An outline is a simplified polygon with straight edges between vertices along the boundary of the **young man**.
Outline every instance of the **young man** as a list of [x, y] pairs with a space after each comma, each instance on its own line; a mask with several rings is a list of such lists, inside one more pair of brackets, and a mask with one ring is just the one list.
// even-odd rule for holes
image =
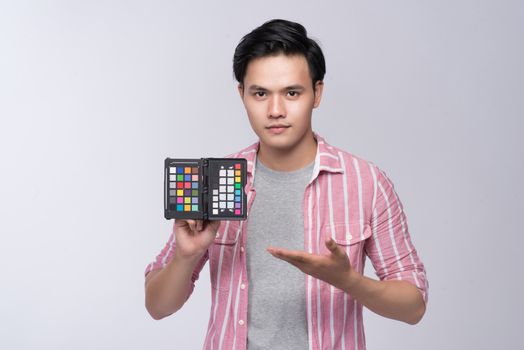
[[[209, 260], [212, 286], [212, 305], [204, 349], [365, 349], [362, 306], [384, 316], [414, 324], [422, 318], [427, 300], [427, 282], [424, 268], [411, 241], [401, 202], [385, 173], [372, 163], [329, 145], [311, 129], [312, 110], [320, 105], [326, 64], [320, 47], [307, 37], [306, 30], [299, 24], [282, 20], [272, 20], [255, 29], [241, 40], [234, 54], [234, 69], [239, 91], [253, 129], [259, 138], [257, 143], [233, 155], [248, 159], [248, 217], [247, 221], [208, 222], [176, 220], [173, 233], [162, 251], [146, 270], [146, 307], [153, 318], [160, 319], [177, 311], [190, 296], [203, 265]], [[363, 276], [365, 257], [370, 258], [380, 280], [374, 280]]]

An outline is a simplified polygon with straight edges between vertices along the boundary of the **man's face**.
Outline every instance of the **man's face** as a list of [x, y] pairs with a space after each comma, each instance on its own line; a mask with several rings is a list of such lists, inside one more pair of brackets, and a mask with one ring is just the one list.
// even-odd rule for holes
[[307, 62], [304, 56], [300, 55], [288, 56], [282, 54], [277, 56], [270, 56], [253, 59], [248, 65], [243, 85], [239, 83], [239, 91], [248, 115], [251, 126], [259, 138], [262, 145], [277, 151], [289, 151], [297, 147], [309, 137], [312, 137], [312, 129], [311, 122], [312, 110], [319, 105], [323, 87], [322, 82], [317, 82], [314, 91]]

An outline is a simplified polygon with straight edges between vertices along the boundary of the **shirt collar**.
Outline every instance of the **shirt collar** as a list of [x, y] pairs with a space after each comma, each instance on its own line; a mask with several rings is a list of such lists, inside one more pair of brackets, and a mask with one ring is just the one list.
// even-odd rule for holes
[[339, 154], [340, 150], [332, 146], [326, 142], [324, 138], [314, 132], [314, 135], [317, 141], [317, 152], [315, 160], [315, 164], [313, 172], [313, 179], [317, 177], [321, 172], [336, 173], [344, 173], [344, 169], [341, 165], [340, 159], [341, 155]]
[[[318, 176], [321, 172], [336, 173], [344, 173], [344, 169], [341, 165], [340, 160], [339, 150], [326, 142], [325, 139], [316, 133], [314, 133], [314, 136], [317, 141], [317, 151], [314, 164], [312, 180]], [[245, 158], [247, 161], [247, 173], [254, 177], [257, 153], [259, 148], [260, 143], [256, 142], [233, 156], [236, 158]]]

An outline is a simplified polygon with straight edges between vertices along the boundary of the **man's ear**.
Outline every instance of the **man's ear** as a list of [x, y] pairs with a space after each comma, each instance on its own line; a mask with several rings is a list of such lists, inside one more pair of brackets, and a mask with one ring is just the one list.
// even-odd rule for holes
[[318, 107], [321, 101], [323, 91], [323, 87], [324, 87], [323, 81], [319, 80], [315, 83], [314, 88], [314, 103], [313, 108], [314, 108]]
[[238, 91], [240, 95], [241, 99], [243, 99], [244, 89], [244, 87], [242, 83], [239, 83], [237, 87]]

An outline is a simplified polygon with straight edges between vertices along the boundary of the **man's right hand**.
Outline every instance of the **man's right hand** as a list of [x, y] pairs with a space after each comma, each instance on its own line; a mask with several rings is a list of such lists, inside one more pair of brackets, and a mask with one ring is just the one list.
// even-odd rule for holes
[[197, 263], [215, 239], [220, 221], [212, 221], [180, 220], [175, 220], [175, 234], [176, 246], [173, 258], [164, 268], [151, 271], [146, 277], [145, 293], [146, 295], [146, 307], [148, 311], [154, 319], [160, 319], [175, 312], [182, 307], [188, 297], [190, 290], [192, 274]]
[[218, 229], [221, 221], [184, 220], [179, 219], [175, 221], [175, 238], [176, 242], [175, 257], [187, 260], [198, 260], [205, 252], [214, 241]]

